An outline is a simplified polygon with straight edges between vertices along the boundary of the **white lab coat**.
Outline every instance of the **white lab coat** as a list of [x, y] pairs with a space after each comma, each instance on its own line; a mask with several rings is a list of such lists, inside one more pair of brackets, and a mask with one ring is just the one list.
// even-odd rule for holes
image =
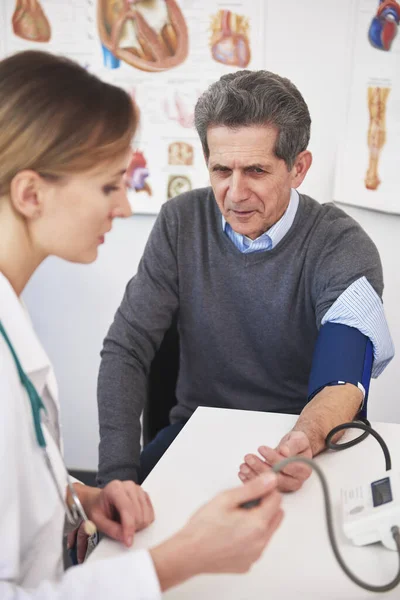
[[[89, 598], [100, 600], [113, 598], [135, 600], [158, 600], [161, 596], [159, 584], [151, 557], [147, 551], [127, 552], [118, 557], [102, 561], [94, 561], [69, 569], [64, 575], [62, 563], [62, 540], [65, 515], [54, 484], [36, 440], [28, 395], [20, 382], [13, 358], [2, 336], [0, 334], [0, 600], [78, 600]], [[53, 466], [57, 473], [62, 489], [66, 489], [65, 472], [61, 466], [59, 412], [56, 382], [51, 364], [33, 329], [26, 311], [6, 278], [0, 272], [0, 318], [24, 370], [36, 388], [47, 409], [43, 430]]]

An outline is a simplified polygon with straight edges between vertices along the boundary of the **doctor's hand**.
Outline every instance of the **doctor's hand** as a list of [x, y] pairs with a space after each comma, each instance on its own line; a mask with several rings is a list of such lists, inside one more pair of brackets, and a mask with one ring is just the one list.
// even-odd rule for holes
[[134, 533], [146, 527], [154, 521], [154, 511], [148, 494], [138, 485], [131, 481], [124, 481], [114, 480], [103, 489], [96, 488], [76, 483], [74, 485], [88, 518], [95, 524], [97, 528], [111, 538], [123, 542], [128, 548], [132, 545]]
[[[172, 537], [150, 551], [160, 583], [162, 591], [180, 583], [193, 576], [203, 573], [246, 573], [255, 561], [259, 559], [265, 547], [280, 524], [283, 517], [281, 506], [282, 498], [277, 489], [277, 478], [274, 472], [254, 479], [243, 486], [222, 492], [196, 512], [182, 529]], [[262, 498], [258, 506], [248, 509], [241, 507], [243, 503]]]
[[[296, 456], [300, 456], [308, 458], [312, 458], [312, 451], [309, 439], [305, 433], [301, 431], [291, 431], [283, 437], [275, 449], [265, 446], [258, 447], [258, 451], [262, 458], [250, 453], [244, 457], [244, 463], [241, 464], [238, 475], [242, 482], [246, 482], [263, 473], [269, 472], [274, 465], [289, 457]], [[278, 489], [282, 492], [289, 492], [298, 491], [311, 474], [312, 470], [308, 465], [301, 463], [294, 463], [286, 466], [283, 471], [278, 474]]]

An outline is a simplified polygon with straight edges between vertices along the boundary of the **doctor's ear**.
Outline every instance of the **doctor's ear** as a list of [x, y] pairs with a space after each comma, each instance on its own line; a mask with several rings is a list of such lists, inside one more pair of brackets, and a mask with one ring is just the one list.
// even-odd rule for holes
[[28, 219], [35, 219], [41, 215], [42, 209], [42, 203], [41, 199], [43, 188], [43, 181], [39, 174], [31, 170], [26, 170], [18, 172], [13, 179], [10, 186], [10, 198], [13, 206], [17, 213]]

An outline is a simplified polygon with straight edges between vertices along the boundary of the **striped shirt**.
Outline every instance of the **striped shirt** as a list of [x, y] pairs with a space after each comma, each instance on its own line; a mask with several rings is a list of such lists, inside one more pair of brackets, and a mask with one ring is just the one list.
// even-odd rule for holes
[[[339, 296], [326, 313], [321, 321], [321, 325], [330, 322], [346, 325], [357, 329], [372, 341], [374, 352], [374, 359], [372, 371], [372, 377], [377, 378], [383, 371], [394, 356], [394, 347], [385, 316], [382, 302], [378, 295], [365, 277], [361, 277], [353, 283]], [[292, 226], [299, 204], [299, 196], [296, 190], [292, 189], [288, 207], [281, 219], [268, 230], [253, 241], [246, 236], [235, 232], [222, 216], [222, 224], [223, 230], [235, 246], [243, 253], [249, 253], [267, 251], [273, 249], [283, 238]]]

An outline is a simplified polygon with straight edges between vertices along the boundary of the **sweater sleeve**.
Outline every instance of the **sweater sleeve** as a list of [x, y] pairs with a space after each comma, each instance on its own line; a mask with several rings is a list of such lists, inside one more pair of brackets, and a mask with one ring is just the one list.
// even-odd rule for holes
[[378, 251], [375, 245], [359, 224], [341, 210], [335, 209], [336, 217], [332, 220], [324, 233], [324, 243], [315, 264], [313, 292], [317, 326], [320, 327], [323, 317], [334, 303], [349, 286], [362, 277], [366, 278], [381, 300], [383, 291], [383, 276], [382, 267]]
[[146, 396], [148, 375], [152, 360], [178, 308], [178, 274], [176, 256], [177, 232], [177, 221], [173, 209], [167, 204], [161, 210], [150, 236], [136, 274], [128, 284], [121, 304], [117, 311], [113, 322], [104, 341], [98, 381], [98, 405], [100, 434], [98, 484], [103, 486], [113, 479], [137, 481], [140, 454], [141, 416]]

